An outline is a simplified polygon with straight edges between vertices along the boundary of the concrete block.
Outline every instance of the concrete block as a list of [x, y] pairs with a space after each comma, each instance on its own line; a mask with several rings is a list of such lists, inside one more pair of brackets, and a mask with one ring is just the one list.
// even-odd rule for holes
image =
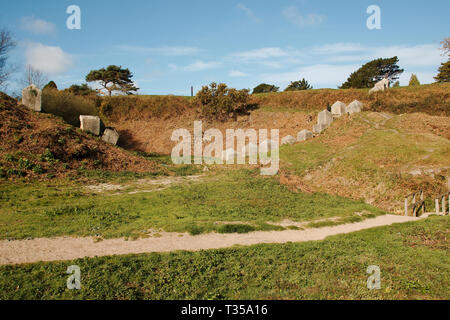
[[34, 85], [30, 85], [22, 90], [22, 104], [33, 111], [40, 112], [42, 111], [42, 92], [39, 88]]
[[336, 103], [331, 106], [331, 110], [332, 116], [336, 118], [340, 117], [345, 114], [346, 114], [346, 111], [347, 107], [345, 103], [338, 101]]
[[349, 114], [358, 113], [362, 111], [363, 105], [362, 103], [357, 100], [356, 100], [347, 106], [347, 113]]
[[100, 136], [103, 132], [105, 128], [101, 120], [98, 116], [90, 116], [80, 115], [80, 127], [83, 131], [90, 132], [95, 135]]
[[113, 145], [117, 145], [120, 136], [119, 134], [115, 128], [107, 127], [105, 130], [102, 137], [102, 140], [108, 143]]
[[297, 135], [297, 141], [300, 142], [305, 141], [309, 139], [313, 138], [313, 133], [310, 131], [305, 129], [305, 130], [300, 131]]
[[318, 124], [321, 124], [327, 127], [333, 122], [333, 118], [332, 113], [327, 110], [322, 110], [318, 115]]
[[290, 144], [292, 144], [296, 142], [297, 141], [293, 136], [289, 135], [281, 139], [281, 145]]

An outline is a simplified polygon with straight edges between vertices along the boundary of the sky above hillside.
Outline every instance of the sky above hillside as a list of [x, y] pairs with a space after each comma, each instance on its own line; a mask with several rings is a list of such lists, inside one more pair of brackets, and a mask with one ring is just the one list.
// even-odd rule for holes
[[[442, 39], [450, 36], [450, 23], [448, 17], [450, 2], [445, 0], [416, 1], [396, 0], [356, 0], [334, 1], [291, 0], [263, 1], [259, 0], [215, 1], [198, 0], [162, 1], [130, 0], [126, 1], [44, 0], [1, 1], [0, 28], [5, 27], [12, 31], [18, 44], [10, 59], [23, 69], [27, 63], [45, 72], [61, 89], [75, 83], [82, 84], [89, 71], [113, 64], [129, 68], [141, 94], [172, 94], [189, 95], [191, 85], [197, 90], [212, 81], [223, 82], [235, 88], [252, 88], [263, 82], [277, 85], [283, 89], [292, 81], [305, 78], [316, 88], [335, 88], [346, 80], [349, 75], [363, 64], [375, 58], [399, 56], [399, 65], [406, 70], [400, 79], [402, 85], [407, 85], [411, 73], [417, 74], [421, 83], [431, 83], [441, 62], [445, 60], [439, 49]], [[67, 7], [74, 4], [81, 8], [81, 30], [68, 30], [66, 22], [69, 16], [66, 12]], [[369, 5], [378, 5], [381, 10], [381, 29], [369, 30], [366, 23], [370, 15], [366, 12]], [[19, 89], [19, 84], [12, 82], [9, 90]]]

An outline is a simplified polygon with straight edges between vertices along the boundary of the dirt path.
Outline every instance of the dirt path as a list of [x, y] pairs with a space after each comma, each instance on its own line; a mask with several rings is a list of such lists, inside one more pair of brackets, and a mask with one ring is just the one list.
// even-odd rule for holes
[[343, 234], [380, 226], [419, 220], [420, 218], [408, 217], [393, 215], [386, 215], [356, 223], [315, 229], [260, 232], [254, 232], [246, 234], [221, 234], [213, 233], [195, 236], [175, 233], [161, 233], [161, 237], [155, 237], [130, 241], [122, 239], [112, 239], [96, 242], [91, 238], [71, 238], [67, 237], [55, 238], [43, 238], [28, 240], [10, 241], [4, 240], [0, 241], [0, 265], [7, 265], [48, 261], [72, 260], [76, 258], [158, 252], [167, 252], [179, 250], [194, 251], [231, 247], [235, 245], [241, 245], [245, 246], [263, 243], [276, 243], [299, 242], [318, 240], [322, 240], [331, 235]]

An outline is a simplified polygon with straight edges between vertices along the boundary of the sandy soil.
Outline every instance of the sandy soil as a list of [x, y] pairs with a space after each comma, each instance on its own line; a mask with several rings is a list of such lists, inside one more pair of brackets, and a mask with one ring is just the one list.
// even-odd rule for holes
[[10, 241], [4, 240], [0, 241], [0, 265], [7, 265], [29, 263], [44, 261], [50, 261], [71, 260], [86, 257], [162, 252], [167, 252], [179, 250], [194, 251], [231, 247], [237, 245], [245, 246], [263, 243], [276, 243], [299, 242], [318, 240], [322, 240], [331, 235], [343, 234], [370, 228], [418, 220], [422, 218], [407, 217], [394, 215], [386, 215], [356, 223], [315, 229], [260, 232], [254, 232], [246, 234], [221, 234], [213, 233], [194, 236], [176, 233], [161, 233], [159, 237], [155, 237], [128, 241], [124, 239], [111, 239], [97, 242], [92, 238], [72, 238], [68, 237], [54, 238], [43, 238], [28, 240]]

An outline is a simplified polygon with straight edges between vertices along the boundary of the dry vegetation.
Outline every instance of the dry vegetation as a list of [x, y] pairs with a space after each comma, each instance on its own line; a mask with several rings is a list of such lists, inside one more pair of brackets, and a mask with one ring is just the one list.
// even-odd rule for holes
[[49, 177], [62, 177], [71, 174], [76, 174], [78, 169], [100, 169], [108, 171], [120, 171], [151, 172], [159, 170], [158, 165], [141, 157], [135, 156], [124, 150], [106, 144], [98, 138], [83, 132], [65, 123], [60, 119], [51, 115], [39, 114], [31, 111], [17, 103], [17, 101], [0, 92], [0, 137], [0, 175], [4, 178], [26, 177], [30, 178]]
[[387, 112], [396, 114], [421, 112], [433, 115], [441, 115], [450, 116], [450, 83], [443, 83], [411, 87], [392, 88], [386, 92], [380, 92], [369, 95], [367, 89], [355, 89], [337, 90], [329, 89], [297, 91], [255, 95], [253, 101], [261, 106], [271, 107], [275, 110], [278, 108], [287, 108], [306, 111], [313, 110], [321, 110], [337, 101], [341, 101], [348, 104], [356, 99], [364, 103], [366, 111]]

